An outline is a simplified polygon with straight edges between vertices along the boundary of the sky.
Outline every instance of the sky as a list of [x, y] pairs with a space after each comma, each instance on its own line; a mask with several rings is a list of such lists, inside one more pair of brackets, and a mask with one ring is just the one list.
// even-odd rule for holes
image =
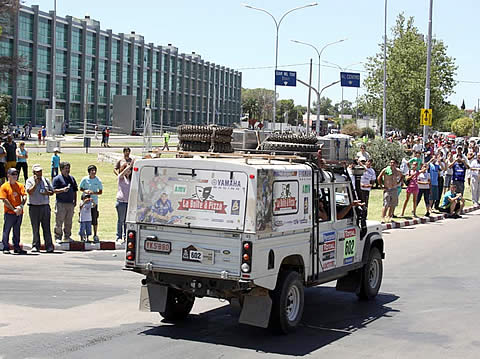
[[[88, 14], [92, 19], [100, 21], [102, 29], [112, 29], [114, 33], [129, 33], [133, 31], [144, 36], [145, 42], [160, 45], [173, 44], [182, 53], [197, 52], [204, 60], [242, 71], [242, 88], [273, 88], [275, 57], [275, 25], [273, 19], [265, 13], [245, 7], [238, 0], [133, 0], [57, 0], [57, 14], [61, 16], [70, 15], [81, 18]], [[385, 0], [340, 0], [332, 1], [318, 0], [318, 5], [294, 11], [285, 16], [279, 28], [278, 70], [297, 71], [297, 77], [307, 83], [309, 79], [309, 61], [313, 58], [312, 86], [317, 87], [318, 79], [318, 56], [314, 49], [291, 41], [296, 40], [312, 44], [319, 50], [327, 44], [342, 39], [348, 40], [326, 47], [321, 56], [321, 88], [339, 79], [339, 66], [353, 72], [360, 72], [362, 80], [366, 75], [362, 63], [380, 51], [379, 44], [383, 41]], [[458, 68], [455, 78], [458, 82], [454, 93], [448, 100], [459, 107], [464, 99], [467, 109], [474, 109], [480, 96], [480, 74], [478, 70], [480, 51], [478, 40], [477, 18], [480, 11], [480, 0], [437, 1], [433, 1], [433, 36], [444, 41], [449, 56], [453, 57]], [[399, 13], [415, 17], [415, 24], [421, 33], [427, 34], [429, 0], [387, 0], [387, 37], [391, 36], [391, 30]], [[290, 9], [312, 3], [312, 0], [244, 0], [249, 5], [267, 10], [278, 20]], [[308, 101], [308, 88], [298, 83], [296, 87], [277, 86], [278, 99], [293, 99], [296, 105], [306, 105]], [[55, 0], [24, 0], [25, 6], [38, 5], [42, 11], [53, 10]], [[335, 104], [343, 97], [339, 84], [325, 90], [321, 95], [331, 98]], [[355, 103], [357, 89], [344, 87], [344, 99]], [[357, 93], [361, 95], [365, 92], [361, 86]], [[338, 66], [327, 64], [325, 60]]]

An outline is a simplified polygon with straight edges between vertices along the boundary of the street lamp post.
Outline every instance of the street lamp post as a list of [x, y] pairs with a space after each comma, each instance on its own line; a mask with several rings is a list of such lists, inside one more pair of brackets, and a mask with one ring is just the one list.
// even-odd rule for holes
[[[433, 4], [433, 0], [430, 0], [429, 15], [428, 29], [427, 46], [427, 61], [426, 78], [425, 93], [425, 97], [424, 108], [429, 110], [430, 106], [430, 82], [431, 60], [432, 36], [432, 18]], [[427, 127], [425, 124], [423, 127], [423, 137], [424, 143], [426, 143], [427, 137]]]
[[[245, 7], [263, 12], [269, 15], [273, 20], [275, 24], [276, 30], [275, 53], [275, 71], [276, 73], [278, 62], [278, 38], [279, 28], [282, 21], [286, 15], [296, 10], [299, 10], [304, 8], [318, 5], [316, 2], [302, 6], [298, 7], [289, 10], [283, 14], [278, 22], [274, 16], [271, 13], [264, 9], [259, 8], [246, 4], [241, 4]], [[276, 105], [276, 94], [277, 94], [276, 90], [275, 75], [274, 77], [274, 91], [273, 108], [272, 129], [275, 129]]]
[[[316, 52], [318, 56], [318, 84], [317, 89], [320, 89], [321, 85], [320, 77], [321, 71], [321, 55], [325, 48], [331, 45], [339, 43], [344, 41], [347, 39], [341, 39], [336, 41], [329, 43], [322, 47], [320, 51], [313, 45], [312, 44], [296, 40], [291, 40], [292, 42], [305, 45], [313, 48]], [[320, 113], [320, 104], [318, 101], [317, 106], [317, 116], [316, 127], [316, 131], [317, 135], [319, 133], [320, 125], [319, 119]]]
[[383, 72], [383, 102], [382, 121], [382, 125], [383, 133], [382, 135], [383, 139], [386, 139], [386, 97], [387, 93], [386, 89], [387, 69], [386, 61], [387, 47], [387, 0], [385, 0], [385, 4], [384, 27], [384, 45]]
[[[342, 67], [337, 64], [327, 61], [324, 60], [325, 63], [330, 64], [335, 66], [342, 72], [349, 68], [351, 66], [358, 65], [356, 64], [360, 64], [363, 62], [358, 62]], [[342, 91], [341, 108], [340, 129], [341, 128], [343, 128], [343, 118], [344, 102], [344, 98], [343, 94], [344, 94], [343, 86], [341, 86]]]

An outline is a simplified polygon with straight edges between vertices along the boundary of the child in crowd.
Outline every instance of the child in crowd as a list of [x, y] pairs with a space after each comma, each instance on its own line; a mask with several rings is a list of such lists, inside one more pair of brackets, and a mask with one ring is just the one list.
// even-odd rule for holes
[[51, 177], [52, 179], [57, 176], [59, 171], [60, 158], [61, 157], [57, 154], [61, 152], [60, 151], [58, 147], [55, 147], [54, 150], [54, 154], [52, 155], [51, 164]]
[[92, 233], [92, 220], [91, 209], [95, 204], [92, 199], [90, 195], [83, 193], [81, 199], [79, 216], [80, 224], [80, 228], [79, 233], [81, 241], [87, 241], [90, 239], [88, 238]]

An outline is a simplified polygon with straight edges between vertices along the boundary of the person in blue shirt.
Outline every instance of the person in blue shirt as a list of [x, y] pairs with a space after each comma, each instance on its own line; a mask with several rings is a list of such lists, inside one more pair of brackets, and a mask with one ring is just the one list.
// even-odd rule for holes
[[79, 186], [81, 191], [86, 194], [90, 194], [92, 199], [95, 204], [91, 209], [92, 219], [92, 224], [94, 232], [94, 241], [99, 243], [99, 239], [97, 234], [98, 226], [98, 219], [99, 215], [98, 204], [98, 195], [101, 195], [103, 192], [103, 186], [102, 182], [96, 175], [97, 171], [97, 167], [94, 165], [89, 165], [87, 169], [88, 172], [88, 176], [85, 176], [81, 181]]
[[457, 193], [461, 193], [463, 196], [464, 190], [464, 184], [465, 180], [466, 170], [470, 168], [466, 160], [462, 154], [457, 154], [456, 160], [448, 166], [453, 169], [452, 179], [453, 183], [456, 187]]
[[152, 212], [154, 212], [161, 221], [167, 221], [170, 219], [170, 215], [173, 211], [172, 204], [171, 202], [168, 198], [168, 194], [164, 192], [161, 195], [160, 199], [157, 200], [152, 207]]
[[430, 208], [433, 208], [433, 204], [440, 199], [440, 190], [439, 185], [440, 171], [443, 171], [445, 169], [441, 163], [441, 155], [436, 156], [432, 157], [428, 164], [429, 171], [431, 184], [430, 195]]
[[455, 184], [450, 184], [450, 191], [446, 192], [443, 198], [442, 205], [440, 208], [440, 212], [447, 213], [447, 217], [452, 218], [461, 218], [460, 214], [464, 207], [464, 200], [461, 193], [457, 193], [457, 189]]
[[54, 154], [52, 155], [51, 164], [51, 174], [52, 182], [54, 177], [58, 176], [59, 170], [60, 160], [60, 156], [58, 155], [60, 152], [59, 148], [55, 146], [54, 150]]

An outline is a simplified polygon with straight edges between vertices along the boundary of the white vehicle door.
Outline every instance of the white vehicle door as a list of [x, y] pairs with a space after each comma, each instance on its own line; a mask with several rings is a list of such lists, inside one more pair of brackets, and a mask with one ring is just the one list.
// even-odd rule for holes
[[333, 269], [337, 267], [337, 233], [333, 227], [335, 214], [332, 203], [333, 199], [333, 186], [330, 184], [322, 184], [319, 189], [319, 201], [318, 205], [319, 227], [320, 236], [319, 241], [320, 248], [319, 248], [321, 268], [322, 272]]
[[359, 261], [360, 256], [358, 255], [357, 246], [360, 234], [355, 222], [354, 208], [349, 207], [353, 200], [350, 190], [350, 186], [347, 183], [335, 185], [335, 222], [334, 227], [336, 231], [337, 241], [337, 268], [343, 266], [349, 265]]

